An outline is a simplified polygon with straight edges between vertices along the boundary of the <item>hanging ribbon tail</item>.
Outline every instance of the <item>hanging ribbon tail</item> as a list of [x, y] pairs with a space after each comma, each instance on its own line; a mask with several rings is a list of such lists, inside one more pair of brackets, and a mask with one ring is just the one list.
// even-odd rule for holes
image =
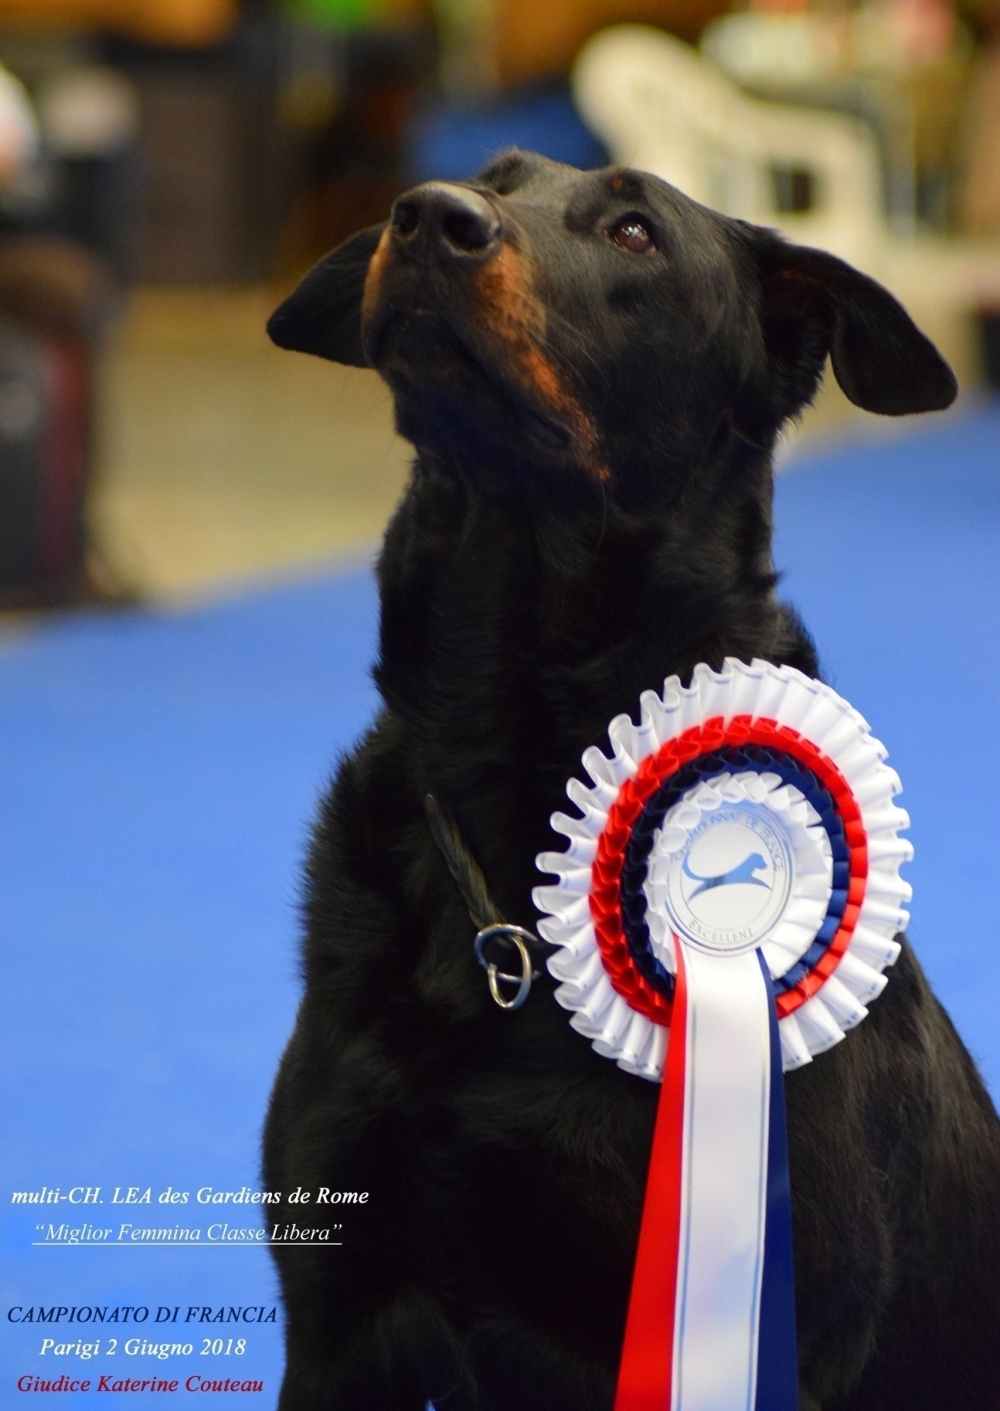
[[769, 998], [770, 1064], [770, 1095], [767, 1176], [767, 1200], [758, 1348], [757, 1394], [754, 1411], [799, 1411], [793, 1249], [784, 1078], [775, 991], [766, 962], [760, 950], [756, 952]]
[[654, 1136], [614, 1411], [798, 1411], [790, 1205], [782, 1068], [773, 985], [760, 951], [730, 957], [707, 954], [676, 940], [677, 979], [667, 1056]]
[[688, 998], [686, 970], [682, 948], [678, 946], [676, 979], [669, 1044], [657, 1112], [614, 1411], [668, 1411], [671, 1403], [679, 1246], [682, 1218], [681, 1206], [685, 1091], [686, 1087]]

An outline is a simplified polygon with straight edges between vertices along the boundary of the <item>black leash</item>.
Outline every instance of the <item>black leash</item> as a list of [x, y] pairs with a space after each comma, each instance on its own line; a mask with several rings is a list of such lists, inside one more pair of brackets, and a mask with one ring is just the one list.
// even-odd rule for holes
[[[511, 1010], [519, 1008], [526, 1000], [533, 982], [541, 973], [533, 969], [528, 944], [542, 947], [546, 944], [525, 928], [506, 922], [490, 898], [483, 873], [466, 848], [454, 818], [443, 804], [428, 792], [424, 797], [424, 808], [431, 834], [464, 901], [476, 931], [474, 950], [477, 961], [486, 970], [491, 996], [502, 1009]], [[486, 955], [485, 948], [493, 942], [515, 946], [522, 966], [520, 976], [506, 973]], [[501, 981], [518, 987], [512, 999], [506, 999], [500, 987]]]

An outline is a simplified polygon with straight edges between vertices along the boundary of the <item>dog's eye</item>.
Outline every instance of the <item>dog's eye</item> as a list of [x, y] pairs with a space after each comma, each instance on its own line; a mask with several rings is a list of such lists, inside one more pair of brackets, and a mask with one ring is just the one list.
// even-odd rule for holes
[[649, 230], [641, 220], [634, 216], [626, 216], [615, 225], [609, 232], [611, 239], [622, 248], [636, 254], [645, 254], [655, 248], [655, 243]]

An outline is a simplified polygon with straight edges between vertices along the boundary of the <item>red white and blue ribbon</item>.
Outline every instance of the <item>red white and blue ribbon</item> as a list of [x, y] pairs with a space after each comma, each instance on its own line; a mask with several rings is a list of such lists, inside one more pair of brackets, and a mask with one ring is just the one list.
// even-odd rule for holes
[[543, 937], [560, 948], [548, 963], [572, 1026], [626, 1071], [662, 1083], [614, 1411], [793, 1411], [798, 1406], [790, 1206], [782, 1074], [838, 1043], [866, 1014], [900, 948], [894, 936], [907, 925], [910, 888], [898, 875], [913, 848], [897, 834], [910, 820], [893, 802], [900, 783], [864, 719], [833, 690], [791, 668], [727, 659], [720, 673], [700, 664], [686, 689], [675, 677], [642, 696], [640, 724], [623, 714], [609, 725], [612, 757], [593, 747], [582, 756], [590, 785], [573, 778], [566, 790], [578, 814], [555, 813], [551, 824], [569, 840], [566, 852], [541, 854], [537, 865], [559, 881], [534, 891]]

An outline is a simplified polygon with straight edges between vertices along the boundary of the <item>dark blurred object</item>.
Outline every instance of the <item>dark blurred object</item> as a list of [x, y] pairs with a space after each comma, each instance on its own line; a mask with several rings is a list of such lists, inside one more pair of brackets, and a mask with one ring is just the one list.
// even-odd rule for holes
[[414, 125], [407, 143], [407, 174], [413, 182], [434, 178], [461, 180], [470, 178], [501, 150], [511, 145], [538, 152], [550, 159], [585, 169], [607, 165], [609, 155], [601, 142], [584, 126], [573, 104], [567, 84], [552, 85], [516, 92], [470, 107], [435, 108], [422, 115]]
[[[331, 113], [329, 120], [313, 124], [311, 131], [300, 121], [302, 163], [299, 194], [283, 232], [280, 267], [290, 274], [359, 229], [385, 219], [397, 194], [408, 184], [403, 159], [405, 138], [421, 95], [430, 83], [434, 60], [433, 38], [428, 30], [366, 30], [326, 39]], [[295, 89], [286, 88], [285, 106], [289, 110]], [[299, 94], [308, 91], [300, 82]]]
[[142, 116], [143, 198], [136, 243], [136, 277], [146, 283], [225, 283], [257, 280], [270, 272], [274, 245], [287, 197], [286, 145], [277, 118], [279, 34], [280, 18], [261, 6], [249, 7], [235, 33], [222, 44], [200, 50], [155, 48], [115, 40], [106, 44], [107, 57], [136, 84]]
[[984, 380], [987, 386], [995, 391], [1000, 392], [1000, 310], [994, 311], [981, 311], [980, 316], [981, 346], [982, 365]]
[[977, 37], [984, 38], [995, 36], [1000, 26], [1000, 5], [997, 0], [956, 0], [956, 9], [962, 20], [970, 25]]
[[133, 278], [135, 242], [141, 196], [141, 138], [138, 93], [126, 75], [103, 62], [102, 43], [98, 36], [0, 30], [0, 61], [21, 79], [34, 99], [42, 141], [37, 157], [0, 190], [0, 230], [20, 234], [57, 234], [84, 245], [105, 260], [123, 284]]
[[263, 136], [251, 95], [228, 75], [200, 67], [147, 64], [137, 71], [144, 115], [146, 173], [146, 195], [138, 239], [137, 274], [143, 282], [192, 284], [251, 280], [262, 275], [264, 263], [255, 178], [262, 154]]
[[0, 239], [0, 607], [8, 609], [65, 605], [72, 602], [108, 600], [116, 594], [87, 548], [84, 509], [93, 462], [91, 385], [94, 348], [108, 307], [109, 283], [102, 264], [75, 245], [58, 238]]
[[87, 63], [59, 69], [39, 84], [37, 99], [43, 139], [54, 164], [52, 197], [45, 228], [74, 240], [101, 254], [123, 284], [134, 275], [134, 258], [141, 197], [141, 144], [139, 94], [126, 75], [105, 65]]

